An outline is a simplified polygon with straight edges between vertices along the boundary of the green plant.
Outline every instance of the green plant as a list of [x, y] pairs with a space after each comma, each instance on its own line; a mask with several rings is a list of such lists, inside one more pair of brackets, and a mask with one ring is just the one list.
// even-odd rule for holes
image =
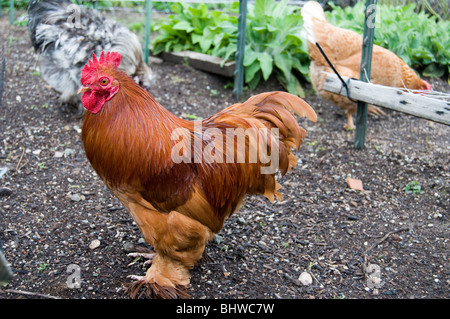
[[169, 16], [169, 20], [161, 20], [153, 25], [153, 31], [160, 32], [153, 41], [153, 53], [158, 54], [164, 51], [168, 52], [173, 51], [190, 50], [212, 55], [228, 58], [233, 55], [236, 49], [237, 18], [224, 12], [214, 11], [208, 10], [207, 6], [202, 4], [194, 6], [190, 6], [186, 4], [176, 3], [171, 7], [174, 14]]
[[46, 270], [46, 268], [50, 265], [46, 263], [39, 263], [38, 266], [37, 270], [39, 271], [37, 272], [41, 272], [45, 270]]
[[245, 80], [252, 90], [258, 84], [261, 79], [267, 80], [274, 70], [277, 77], [281, 84], [291, 93], [302, 96], [305, 95], [302, 87], [294, 72], [297, 71], [308, 79], [309, 69], [309, 58], [306, 41], [300, 35], [303, 25], [300, 11], [298, 7], [287, 5], [288, 0], [283, 0], [279, 2], [272, 0], [256, 0], [254, 6], [249, 6], [247, 19], [246, 40], [246, 45], [244, 58], [245, 74]]
[[424, 193], [421, 188], [421, 186], [417, 181], [413, 181], [405, 185], [406, 186], [402, 188], [406, 193], [407, 194], [419, 195]]
[[[295, 71], [308, 79], [309, 56], [307, 52], [306, 42], [301, 38], [300, 33], [302, 28], [301, 15], [297, 7], [287, 5], [287, 0], [279, 2], [272, 0], [256, 0], [254, 5], [248, 4], [245, 53], [244, 58], [245, 82], [253, 90], [262, 79], [267, 80], [273, 72], [290, 93], [305, 96]], [[170, 15], [168, 20], [161, 20], [153, 26], [153, 30], [160, 33], [153, 41], [153, 53], [158, 54], [164, 51], [173, 51], [190, 50], [221, 57], [226, 61], [234, 58], [236, 51], [238, 1], [231, 6], [221, 11], [208, 10], [207, 5], [191, 5], [177, 3], [172, 6], [173, 15]]]

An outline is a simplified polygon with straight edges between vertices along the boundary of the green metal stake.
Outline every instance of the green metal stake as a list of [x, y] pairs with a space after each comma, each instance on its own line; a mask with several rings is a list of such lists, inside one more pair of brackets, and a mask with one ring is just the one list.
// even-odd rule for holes
[[151, 19], [152, 5], [152, 1], [150, 0], [146, 0], [145, 3], [145, 20], [144, 27], [145, 31], [144, 38], [144, 46], [143, 50], [144, 60], [146, 64], [148, 64], [149, 54], [149, 47], [150, 43], [149, 42], [151, 27]]
[[245, 48], [246, 28], [247, 3], [247, 0], [240, 0], [239, 3], [238, 31], [237, 36], [237, 43], [236, 62], [235, 69], [234, 88], [233, 92], [238, 100], [241, 97], [242, 93], [244, 78], [244, 69], [243, 64]]
[[10, 25], [13, 25], [14, 23], [14, 0], [10, 0], [9, 3], [10, 4], [9, 7], [10, 13], [9, 11], [10, 15]]
[[[360, 81], [366, 82], [370, 82], [372, 56], [374, 36], [375, 26], [376, 6], [377, 0], [367, 0], [366, 3], [365, 20], [362, 50], [361, 64], [360, 69]], [[364, 149], [365, 137], [367, 125], [367, 120], [368, 104], [358, 100], [357, 107], [355, 139], [354, 145], [356, 149]]]

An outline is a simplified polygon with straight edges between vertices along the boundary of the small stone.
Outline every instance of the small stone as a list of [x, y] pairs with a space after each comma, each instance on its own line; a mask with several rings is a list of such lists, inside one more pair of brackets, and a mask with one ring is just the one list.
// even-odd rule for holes
[[93, 250], [99, 247], [101, 243], [100, 240], [96, 239], [94, 240], [89, 244], [89, 248], [92, 250]]
[[59, 158], [63, 157], [64, 153], [65, 152], [56, 151], [54, 155], [55, 158]]
[[299, 277], [298, 279], [302, 285], [307, 286], [311, 284], [312, 284], [313, 280], [311, 275], [307, 272], [302, 272]]
[[126, 252], [130, 252], [133, 251], [134, 247], [134, 244], [130, 242], [126, 241], [128, 242], [124, 242], [123, 244], [123, 248]]
[[348, 177], [346, 180], [348, 187], [351, 189], [362, 191], [364, 190], [363, 187], [363, 185], [361, 180], [355, 179]]
[[245, 224], [243, 225], [247, 224], [247, 221], [242, 217], [238, 217], [238, 221], [242, 224]]
[[12, 190], [9, 188], [5, 187], [1, 187], [0, 190], [0, 196], [10, 196], [12, 194]]
[[64, 154], [67, 156], [69, 156], [75, 153], [75, 150], [70, 148], [66, 148], [68, 149], [65, 149]]
[[78, 202], [79, 201], [82, 199], [80, 195], [78, 194], [73, 194], [73, 196], [72, 194], [70, 198], [73, 202], [74, 201]]
[[41, 150], [37, 149], [39, 150], [35, 150], [31, 152], [33, 153], [31, 154], [38, 155], [41, 153]]
[[221, 244], [223, 241], [223, 237], [217, 234], [214, 235], [214, 240], [216, 244]]

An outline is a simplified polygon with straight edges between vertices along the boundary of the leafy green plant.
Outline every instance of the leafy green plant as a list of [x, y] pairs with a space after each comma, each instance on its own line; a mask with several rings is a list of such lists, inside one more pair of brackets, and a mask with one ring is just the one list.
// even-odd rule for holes
[[413, 181], [405, 185], [406, 186], [402, 188], [406, 193], [407, 194], [419, 195], [424, 193], [421, 188], [421, 186], [417, 181]]
[[207, 6], [202, 4], [190, 6], [186, 4], [176, 3], [171, 7], [174, 14], [169, 16], [169, 20], [164, 20], [156, 23], [152, 30], [160, 33], [153, 41], [153, 53], [158, 54], [164, 51], [168, 52], [173, 51], [189, 50], [217, 56], [227, 59], [234, 55], [236, 51], [237, 17], [228, 13], [208, 10]]
[[300, 36], [303, 26], [301, 14], [298, 7], [287, 5], [288, 0], [283, 0], [279, 2], [272, 0], [256, 0], [254, 6], [249, 6], [247, 18], [246, 41], [246, 46], [244, 58], [245, 74], [245, 80], [252, 90], [258, 84], [261, 79], [267, 80], [274, 70], [279, 81], [289, 92], [297, 95], [304, 96], [304, 92], [295, 72], [304, 75], [305, 79], [308, 79], [309, 69], [309, 58], [306, 41]]
[[[247, 18], [245, 56], [244, 54], [245, 81], [253, 90], [262, 79], [267, 80], [274, 72], [279, 80], [290, 93], [305, 96], [299, 81], [295, 74], [296, 71], [308, 78], [309, 59], [306, 43], [300, 36], [302, 25], [301, 15], [298, 7], [287, 5], [287, 0], [279, 2], [272, 0], [256, 0], [254, 5], [249, 4]], [[170, 15], [168, 20], [158, 22], [152, 29], [160, 34], [153, 40], [153, 53], [158, 54], [164, 51], [173, 51], [190, 50], [221, 57], [226, 61], [234, 58], [236, 51], [238, 1], [231, 6], [221, 11], [210, 10], [204, 5], [191, 5], [177, 3], [172, 6], [173, 15]]]

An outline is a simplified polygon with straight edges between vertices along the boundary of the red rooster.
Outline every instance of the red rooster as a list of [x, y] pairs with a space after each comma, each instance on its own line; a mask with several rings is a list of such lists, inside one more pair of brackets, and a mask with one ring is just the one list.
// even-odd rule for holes
[[82, 129], [82, 139], [88, 160], [107, 186], [121, 201], [131, 214], [147, 242], [153, 246], [156, 253], [145, 276], [132, 276], [138, 280], [129, 286], [128, 291], [131, 297], [137, 297], [142, 286], [148, 297], [159, 298], [188, 298], [186, 287], [190, 281], [189, 271], [203, 255], [206, 243], [222, 228], [225, 219], [238, 210], [246, 194], [263, 194], [273, 202], [275, 195], [278, 199], [282, 196], [278, 191], [282, 186], [275, 181], [276, 168], [284, 175], [296, 165], [297, 159], [290, 149], [299, 147], [307, 132], [298, 125], [292, 111], [313, 121], [317, 119], [314, 110], [300, 98], [284, 92], [274, 92], [259, 94], [240, 104], [233, 105], [202, 121], [191, 122], [176, 117], [157, 102], [153, 96], [139, 86], [124, 72], [118, 69], [120, 58], [119, 53], [103, 52], [98, 60], [95, 55], [82, 70], [82, 103], [87, 110]]

